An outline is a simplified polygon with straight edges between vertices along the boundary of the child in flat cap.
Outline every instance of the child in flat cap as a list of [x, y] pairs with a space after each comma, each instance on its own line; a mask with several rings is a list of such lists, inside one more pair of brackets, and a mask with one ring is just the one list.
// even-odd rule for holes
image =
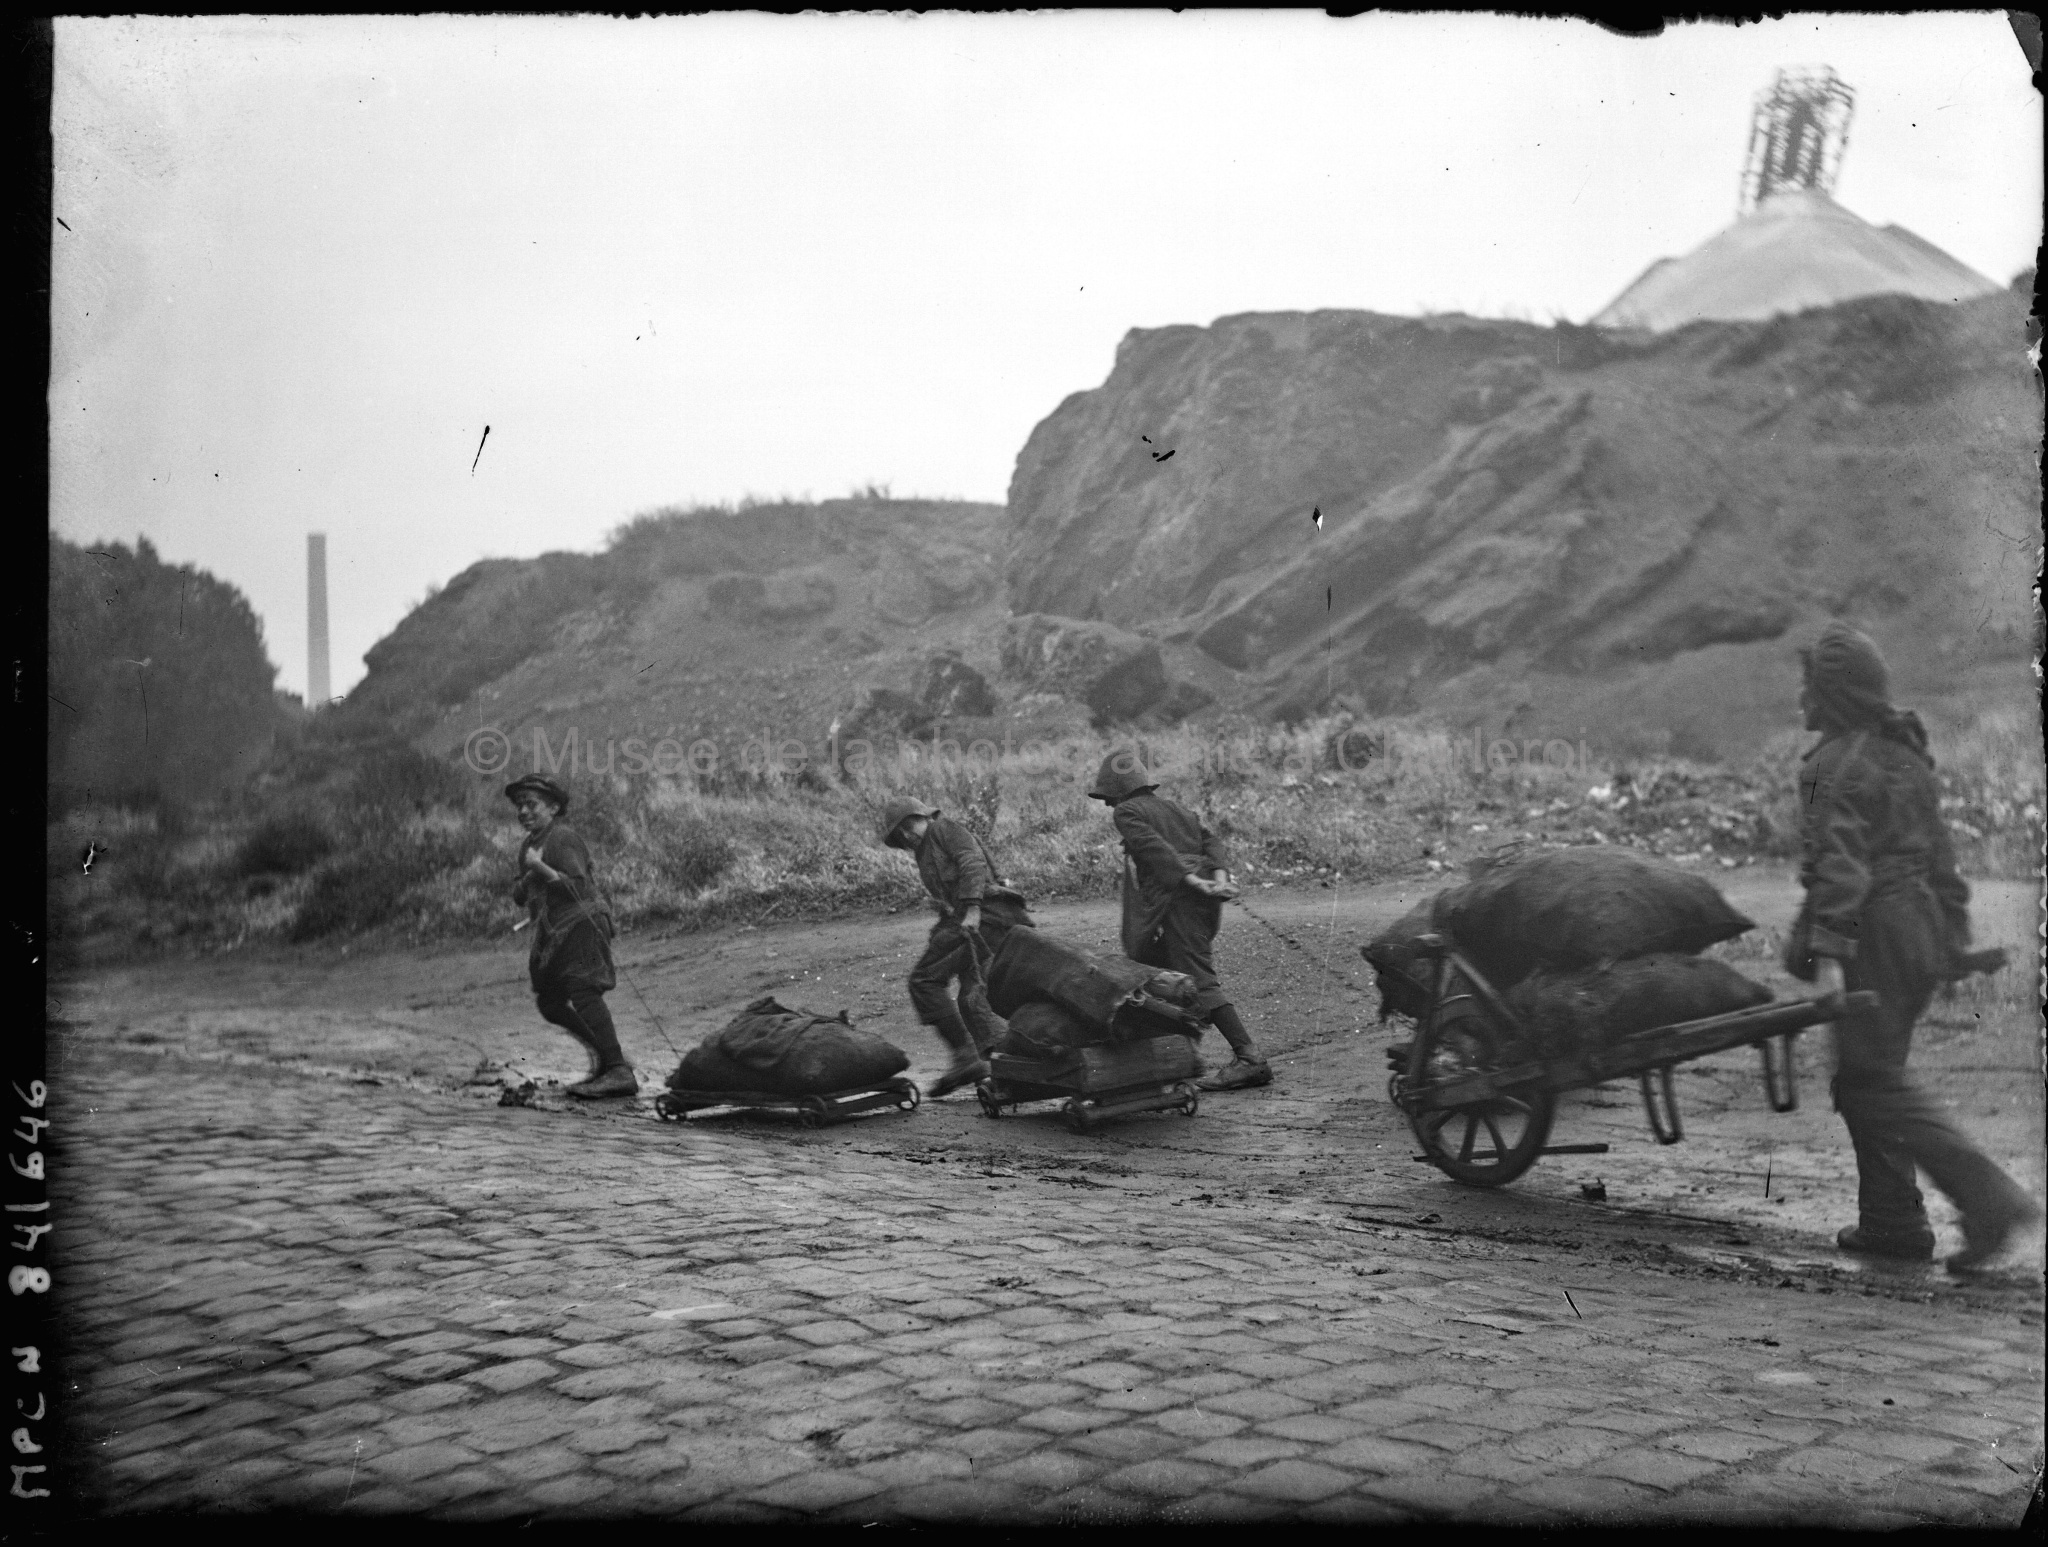
[[603, 995], [617, 985], [610, 947], [613, 930], [611, 914], [597, 887], [586, 842], [562, 820], [570, 802], [569, 792], [553, 780], [531, 774], [505, 787], [527, 836], [520, 846], [514, 900], [527, 906], [533, 930], [528, 972], [541, 1016], [574, 1037], [591, 1054], [591, 1077], [567, 1088], [570, 1095], [584, 1100], [637, 1095], [638, 1078], [623, 1054]]

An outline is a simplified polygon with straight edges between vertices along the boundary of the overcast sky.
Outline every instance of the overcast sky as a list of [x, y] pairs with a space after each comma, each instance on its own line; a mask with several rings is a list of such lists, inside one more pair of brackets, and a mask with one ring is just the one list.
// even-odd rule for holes
[[479, 558], [598, 546], [617, 523], [661, 505], [890, 485], [896, 493], [1001, 500], [1025, 436], [1066, 394], [1100, 385], [1125, 331], [1270, 309], [1450, 310], [1584, 320], [1659, 256], [1684, 253], [1733, 218], [1752, 98], [1781, 64], [1830, 63], [1858, 94], [1838, 200], [1869, 221], [1901, 223], [2002, 283], [2034, 260], [2041, 202], [2041, 108], [2004, 15], [1813, 16], [1624, 39], [1583, 23], [1470, 16], [1087, 12], [1052, 16], [57, 20], [52, 525], [72, 540], [150, 538], [169, 562], [193, 562], [242, 588], [262, 616], [283, 687], [304, 689], [304, 535], [329, 533], [334, 691], [360, 680], [360, 658], [425, 592]]

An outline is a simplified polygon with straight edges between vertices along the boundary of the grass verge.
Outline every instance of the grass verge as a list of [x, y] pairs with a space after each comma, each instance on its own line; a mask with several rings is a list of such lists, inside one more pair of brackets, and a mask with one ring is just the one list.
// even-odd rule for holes
[[[909, 753], [861, 768], [583, 779], [568, 819], [591, 844], [622, 930], [685, 931], [732, 921], [821, 918], [857, 909], [920, 907], [922, 894], [909, 860], [876, 841], [881, 806], [896, 793], [928, 799], [986, 836], [1012, 882], [1033, 897], [1106, 895], [1115, 889], [1122, 862], [1106, 809], [1084, 795], [1102, 756], [1134, 740], [1167, 793], [1197, 809], [1230, 846], [1246, 882], [1364, 881], [1448, 872], [1473, 855], [1510, 844], [1628, 844], [1712, 870], [1797, 855], [1796, 765], [1808, 738], [1790, 733], [1740, 769], [1667, 758], [1489, 762], [1467, 741], [1418, 721], [1368, 722], [1337, 716], [1286, 729], [1240, 724], [1127, 738], [1081, 735], [974, 762]], [[199, 813], [82, 808], [49, 832], [51, 914], [59, 942], [113, 952], [368, 936], [394, 943], [473, 939], [508, 930], [521, 916], [509, 896], [519, 832], [497, 785], [399, 744], [309, 736], [239, 798]], [[1967, 875], [2038, 876], [2043, 852], [2042, 764], [2036, 727], [1987, 717], [1937, 735], [1944, 806]]]

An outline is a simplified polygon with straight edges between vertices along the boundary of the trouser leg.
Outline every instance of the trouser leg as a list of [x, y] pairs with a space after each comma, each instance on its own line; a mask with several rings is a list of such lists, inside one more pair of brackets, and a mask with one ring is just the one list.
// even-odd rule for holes
[[1916, 1185], [1916, 1169], [1922, 1169], [1967, 1212], [1971, 1204], [1948, 1183], [1972, 1197], [1986, 1195], [1985, 1167], [2004, 1182], [2003, 1174], [1981, 1156], [1907, 1071], [1913, 1028], [1934, 987], [1928, 933], [1936, 924], [1921, 908], [1881, 899], [1866, 907], [1859, 955], [1845, 963], [1846, 987], [1877, 994], [1877, 1009], [1852, 1013], [1835, 1025], [1835, 1104], [1849, 1132], [1858, 1162], [1860, 1227], [1873, 1236], [1919, 1235], [1929, 1229], [1923, 1196]]
[[1219, 904], [1190, 896], [1184, 901], [1178, 901], [1168, 910], [1157, 932], [1141, 947], [1133, 960], [1186, 975], [1193, 981], [1197, 992], [1193, 1007], [1206, 1018], [1218, 1007], [1231, 1002], [1221, 986], [1213, 964], [1213, 942], [1220, 911]]
[[1915, 1157], [1896, 1121], [1897, 1105], [1886, 1092], [1867, 1087], [1843, 1087], [1838, 1081], [1834, 1103], [1847, 1128], [1857, 1160], [1859, 1225], [1866, 1234], [1877, 1237], [1914, 1236], [1929, 1228], [1922, 1194], [1916, 1185]]
[[1191, 899], [1170, 909], [1158, 934], [1138, 960], [1182, 973], [1194, 981], [1197, 991], [1193, 1008], [1219, 1030], [1235, 1057], [1250, 1062], [1260, 1061], [1251, 1037], [1221, 984], [1213, 965], [1213, 942], [1221, 906], [1205, 899]]
[[951, 983], [972, 973], [972, 959], [965, 939], [958, 931], [942, 925], [934, 929], [924, 951], [909, 973], [907, 985], [914, 1012], [922, 1023], [934, 1026], [958, 1019], [960, 1013], [952, 992]]
[[594, 1075], [599, 1067], [599, 1054], [581, 1020], [570, 1011], [566, 997], [554, 990], [543, 990], [536, 993], [537, 1008], [543, 1019], [568, 1033], [584, 1051], [588, 1064], [588, 1073]]
[[[996, 1018], [988, 1002], [984, 980], [973, 948], [964, 932], [943, 925], [935, 928], [925, 950], [909, 975], [908, 986], [913, 1007], [922, 1023], [933, 1026], [950, 1045], [986, 1051], [998, 1034]], [[957, 1000], [953, 987], [958, 982]]]
[[1915, 1163], [1955, 1204], [1968, 1231], [1971, 1222], [2014, 1217], [2032, 1212], [2032, 1201], [2023, 1188], [1967, 1137], [1938, 1100], [1910, 1076], [1902, 1076], [1894, 1088], [1858, 1093], [1858, 1102], [1885, 1134], [1893, 1153], [1904, 1157], [1910, 1174]]
[[539, 1009], [545, 1019], [567, 1031], [596, 1055], [600, 1074], [612, 1068], [626, 1065], [627, 1061], [617, 1039], [615, 1027], [600, 991], [579, 988], [570, 990], [552, 989], [539, 997]]
[[1209, 1020], [1222, 1035], [1236, 1057], [1255, 1062], [1257, 1057], [1251, 1038], [1232, 1004], [1223, 1004], [1211, 1010]]
[[537, 996], [537, 1007], [543, 1019], [568, 1033], [584, 1051], [594, 1074], [596, 1069], [597, 1051], [579, 1019], [569, 1013], [566, 1000], [547, 995]]
[[[925, 950], [908, 975], [908, 988], [914, 1011], [921, 1022], [932, 1027], [958, 1058], [975, 1058], [984, 1038], [993, 1041], [993, 1029], [984, 1018], [980, 1029], [974, 1027], [970, 1018], [989, 1017], [985, 996], [976, 994], [980, 979], [968, 941], [959, 931], [943, 924], [933, 930]], [[951, 987], [956, 979], [962, 984], [957, 1003]]]

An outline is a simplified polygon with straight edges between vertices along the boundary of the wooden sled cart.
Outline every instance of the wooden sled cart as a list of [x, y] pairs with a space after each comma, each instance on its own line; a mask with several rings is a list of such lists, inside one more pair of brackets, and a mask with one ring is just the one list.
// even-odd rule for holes
[[1084, 1133], [1103, 1120], [1148, 1111], [1175, 1109], [1193, 1118], [1199, 1109], [1199, 1091], [1193, 1082], [1202, 1069], [1191, 1038], [1171, 1033], [1117, 1043], [1106, 1043], [1074, 1049], [1062, 1057], [1036, 1061], [995, 1052], [988, 1060], [992, 1075], [976, 1088], [984, 1115], [995, 1119], [1024, 1101], [1058, 1100], [1068, 1128]]
[[1439, 935], [1423, 935], [1415, 944], [1432, 969], [1429, 1003], [1412, 1040], [1389, 1047], [1389, 1096], [1407, 1118], [1427, 1160], [1456, 1181], [1498, 1187], [1519, 1178], [1541, 1155], [1604, 1153], [1606, 1144], [1547, 1145], [1557, 1093], [1633, 1076], [1638, 1078], [1648, 1121], [1659, 1143], [1671, 1145], [1684, 1137], [1671, 1074], [1676, 1064], [1740, 1046], [1758, 1047], [1767, 1097], [1774, 1111], [1792, 1111], [1798, 1102], [1793, 1043], [1800, 1031], [1876, 1005], [1876, 995], [1861, 991], [1836, 998], [1793, 1000], [1637, 1032], [1595, 1049], [1561, 1057], [1544, 1052], [1478, 968]]
[[794, 1114], [803, 1126], [816, 1129], [836, 1123], [859, 1113], [892, 1107], [905, 1112], [915, 1110], [922, 1100], [918, 1085], [900, 1076], [865, 1086], [829, 1093], [795, 1095], [743, 1090], [722, 1091], [666, 1090], [655, 1097], [656, 1114], [664, 1121], [685, 1121], [690, 1114], [718, 1108], [729, 1108]]

